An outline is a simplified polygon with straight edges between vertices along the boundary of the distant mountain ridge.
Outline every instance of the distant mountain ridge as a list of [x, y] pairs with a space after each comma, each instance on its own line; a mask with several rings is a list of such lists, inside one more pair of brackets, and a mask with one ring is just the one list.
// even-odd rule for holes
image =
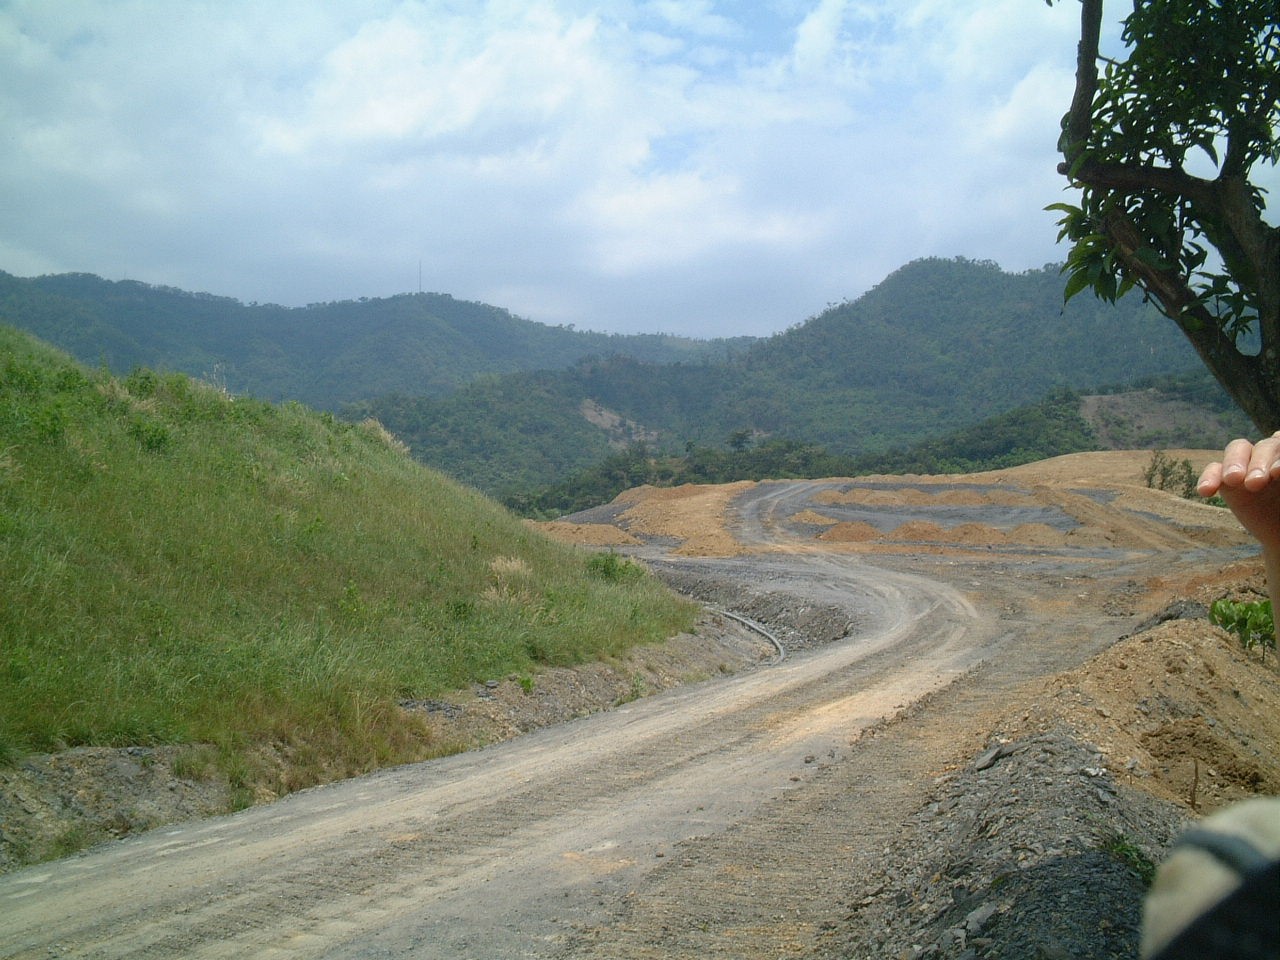
[[314, 304], [297, 308], [241, 302], [231, 298], [79, 273], [20, 278], [0, 271], [0, 321], [28, 331], [89, 364], [104, 363], [116, 373], [144, 367], [216, 379], [233, 391], [272, 401], [296, 400], [318, 408], [336, 410], [346, 403], [392, 393], [441, 397], [482, 374], [563, 368], [586, 356], [619, 354], [658, 363], [710, 356], [727, 357], [752, 338], [707, 341], [661, 334], [617, 335], [553, 327], [518, 317], [501, 308], [433, 292]]
[[852, 456], [885, 453], [949, 434], [1037, 401], [1058, 390], [1087, 391], [1136, 383], [1148, 377], [1199, 370], [1199, 361], [1177, 329], [1136, 293], [1113, 305], [1081, 296], [1064, 305], [1058, 267], [1008, 274], [994, 264], [957, 258], [918, 260], [899, 269], [862, 297], [835, 306], [728, 359], [657, 365], [622, 357], [586, 360], [567, 371], [524, 373], [475, 382], [445, 398], [385, 397], [360, 407], [405, 440], [420, 458], [487, 490], [552, 484], [610, 454], [609, 436], [580, 415], [587, 401], [643, 429], [655, 450], [678, 452], [689, 444], [722, 448], [735, 433], [756, 439], [779, 437], [822, 446], [835, 455]]
[[658, 335], [624, 337], [539, 325], [496, 307], [432, 293], [284, 308], [76, 273], [22, 280], [0, 272], [0, 321], [23, 328], [91, 363], [122, 371], [142, 366], [192, 373], [267, 400], [295, 400], [355, 417], [374, 416], [408, 444], [417, 458], [489, 493], [544, 487], [597, 464], [630, 441], [668, 452], [774, 438], [823, 447], [839, 457], [883, 454], [950, 435], [1065, 390], [1083, 392], [1201, 368], [1181, 333], [1135, 293], [1113, 305], [1081, 296], [1063, 305], [1063, 280], [1056, 265], [1012, 274], [981, 260], [930, 258], [907, 263], [858, 299], [842, 302], [770, 338], [705, 341]]

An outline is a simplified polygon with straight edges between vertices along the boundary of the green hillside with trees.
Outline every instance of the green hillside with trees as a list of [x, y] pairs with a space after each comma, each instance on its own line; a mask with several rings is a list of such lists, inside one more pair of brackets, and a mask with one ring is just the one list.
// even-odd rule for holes
[[620, 354], [660, 363], [707, 356], [724, 358], [750, 339], [707, 341], [657, 334], [623, 336], [554, 327], [519, 318], [500, 308], [432, 292], [314, 304], [299, 309], [260, 304], [129, 281], [109, 281], [86, 273], [19, 278], [0, 271], [0, 319], [63, 349], [85, 363], [125, 374], [136, 367], [186, 373], [223, 384], [232, 392], [274, 401], [291, 399], [334, 412], [344, 403], [395, 393], [440, 397], [484, 373], [563, 368], [586, 356]]
[[1197, 369], [1196, 356], [1180, 335], [1135, 293], [1113, 305], [1080, 297], [1063, 306], [1061, 275], [1055, 266], [1011, 275], [990, 263], [932, 258], [906, 265], [859, 299], [838, 305], [725, 361], [700, 360], [659, 365], [621, 356], [586, 359], [567, 371], [486, 378], [448, 396], [379, 398], [353, 408], [360, 416], [375, 416], [409, 445], [417, 457], [491, 493], [516, 497], [555, 485], [619, 452], [632, 438], [610, 436], [581, 417], [582, 402], [593, 401], [639, 426], [650, 453], [680, 456], [692, 447], [718, 450], [735, 435], [815, 446], [839, 458], [887, 455], [1040, 402], [1060, 391], [1090, 391], [1105, 383], [1117, 389], [1151, 376]]
[[503, 499], [516, 513], [548, 519], [608, 502], [624, 490], [640, 485], [671, 486], [688, 483], [723, 483], [746, 480], [897, 474], [951, 474], [1001, 469], [1072, 453], [1103, 449], [1158, 449], [1164, 447], [1218, 448], [1227, 437], [1249, 434], [1249, 420], [1205, 370], [1177, 376], [1165, 376], [1086, 395], [1061, 388], [1038, 401], [937, 437], [898, 448], [855, 456], [835, 454], [818, 445], [777, 438], [754, 440], [744, 430], [716, 448], [691, 445], [681, 454], [665, 454], [636, 442], [563, 480], [537, 490], [516, 490]]
[[[671, 337], [619, 337], [537, 325], [490, 306], [430, 293], [287, 309], [72, 273], [26, 280], [0, 274], [0, 317], [44, 336], [90, 364], [124, 374], [135, 366], [195, 372], [235, 393], [306, 402], [354, 421], [376, 418], [408, 445], [414, 457], [464, 483], [515, 504], [577, 502], [556, 489], [595, 471], [617, 469], [617, 458], [637, 449], [668, 462], [697, 453], [707, 478], [753, 474], [764, 466], [740, 463], [746, 447], [765, 460], [784, 450], [794, 472], [830, 457], [849, 462], [919, 455], [941, 464], [989, 460], [996, 454], [947, 453], [964, 431], [1048, 401], [1064, 391], [1122, 390], [1148, 377], [1197, 370], [1198, 360], [1182, 336], [1135, 292], [1112, 304], [1080, 296], [1063, 305], [1063, 278], [1057, 266], [1009, 274], [990, 262], [933, 258], [908, 263], [858, 299], [846, 301], [767, 339], [704, 342]], [[1026, 448], [1062, 452], [1072, 444], [1044, 441]], [[1097, 442], [1112, 442], [1115, 431], [1105, 430]], [[731, 465], [720, 461], [729, 451], [740, 455]]]
[[[88, 368], [24, 333], [0, 325], [0, 729], [0, 759], [84, 745], [186, 744], [192, 770], [211, 765], [230, 779], [245, 803], [259, 785], [278, 792], [452, 749], [396, 704], [404, 698], [428, 698], [478, 682], [619, 653], [633, 645], [659, 641], [689, 626], [694, 610], [633, 565], [575, 551], [541, 537], [491, 501], [416, 462], [377, 423], [353, 424], [302, 407], [238, 397], [184, 375], [138, 370], [123, 378]], [[262, 759], [267, 744], [289, 763], [282, 769]]]

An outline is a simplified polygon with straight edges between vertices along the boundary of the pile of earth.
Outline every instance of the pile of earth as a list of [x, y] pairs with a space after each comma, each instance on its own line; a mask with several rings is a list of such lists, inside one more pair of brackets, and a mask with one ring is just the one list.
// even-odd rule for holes
[[1182, 831], [1200, 817], [1251, 797], [1280, 795], [1280, 669], [1273, 654], [1264, 662], [1206, 619], [1206, 603], [1219, 596], [1254, 597], [1261, 581], [1259, 564], [1240, 564], [1209, 578], [1151, 623], [1074, 670], [1031, 685], [995, 719], [982, 748], [939, 776], [893, 845], [883, 851], [880, 871], [850, 887], [845, 922], [828, 933], [825, 955], [894, 960], [901, 958], [1066, 958], [1134, 956], [1145, 894], [1154, 870]]

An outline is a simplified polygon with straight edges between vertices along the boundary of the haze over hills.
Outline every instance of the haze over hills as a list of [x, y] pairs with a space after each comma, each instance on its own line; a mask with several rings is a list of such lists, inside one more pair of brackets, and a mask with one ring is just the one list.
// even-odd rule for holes
[[344, 403], [392, 393], [441, 397], [481, 374], [560, 368], [586, 356], [619, 354], [658, 363], [729, 354], [750, 339], [706, 341], [661, 334], [617, 335], [553, 327], [516, 317], [502, 308], [432, 292], [314, 304], [296, 309], [128, 281], [112, 281], [81, 273], [21, 278], [0, 271], [0, 321], [28, 331], [89, 364], [103, 364], [119, 374], [141, 367], [216, 379], [230, 390], [270, 401], [292, 400], [336, 412]]

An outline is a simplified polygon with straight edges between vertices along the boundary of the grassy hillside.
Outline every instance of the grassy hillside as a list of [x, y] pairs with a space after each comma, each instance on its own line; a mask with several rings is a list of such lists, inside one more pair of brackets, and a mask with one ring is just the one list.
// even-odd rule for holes
[[138, 366], [216, 378], [232, 391], [271, 400], [296, 400], [321, 409], [337, 410], [343, 403], [394, 393], [440, 397], [484, 373], [563, 368], [586, 356], [623, 354], [654, 363], [707, 356], [724, 357], [741, 348], [749, 339], [706, 341], [663, 335], [611, 335], [549, 326], [519, 318], [500, 308], [433, 292], [315, 304], [300, 308], [244, 303], [228, 298], [76, 273], [22, 279], [0, 271], [0, 318], [67, 351], [85, 363], [124, 373]]
[[603, 563], [541, 538], [491, 502], [415, 462], [377, 424], [353, 425], [293, 404], [281, 407], [238, 398], [179, 374], [136, 373], [123, 379], [90, 370], [26, 335], [0, 325], [0, 758], [84, 744], [202, 743], [246, 791], [255, 781], [252, 746], [269, 741], [295, 757], [292, 787], [431, 754], [442, 747], [396, 706], [398, 699], [428, 697], [479, 680], [607, 655], [668, 636], [690, 624], [691, 609], [629, 564]]

